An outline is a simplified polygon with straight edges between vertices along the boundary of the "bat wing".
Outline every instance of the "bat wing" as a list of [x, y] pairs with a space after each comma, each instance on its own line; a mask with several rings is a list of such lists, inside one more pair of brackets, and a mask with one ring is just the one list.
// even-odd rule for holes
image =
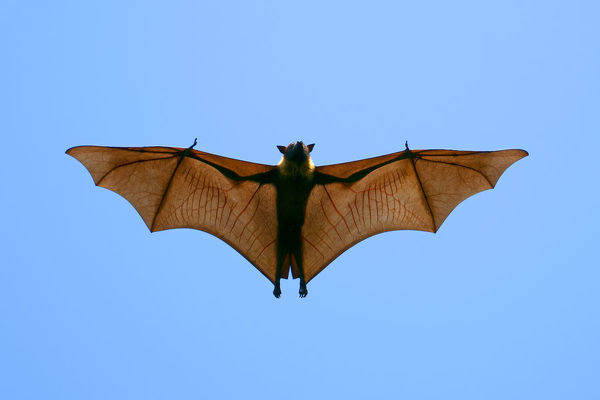
[[375, 234], [393, 230], [418, 230], [436, 232], [449, 214], [459, 203], [474, 194], [494, 187], [501, 174], [512, 164], [528, 154], [522, 150], [507, 150], [487, 152], [440, 150], [411, 150], [348, 163], [317, 167], [315, 173], [316, 185], [308, 199], [305, 223], [302, 230], [304, 271], [307, 283], [339, 255], [355, 244]]
[[125, 198], [133, 205], [152, 232], [176, 228], [191, 228], [204, 231], [220, 238], [239, 252], [271, 281], [275, 281], [277, 223], [274, 186], [269, 183], [269, 177], [275, 167], [231, 159], [191, 149], [163, 147], [130, 147], [124, 148], [92, 146], [81, 146], [68, 149], [67, 153], [81, 162], [91, 174], [96, 185], [112, 190]]

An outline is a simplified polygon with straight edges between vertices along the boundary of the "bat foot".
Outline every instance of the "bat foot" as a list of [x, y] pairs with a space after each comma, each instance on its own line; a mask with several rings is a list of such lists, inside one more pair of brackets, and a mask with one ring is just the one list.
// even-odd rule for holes
[[306, 297], [308, 293], [308, 291], [306, 287], [306, 283], [304, 282], [300, 282], [299, 297], [302, 298]]
[[280, 298], [281, 294], [282, 293], [279, 285], [277, 284], [274, 289], [273, 291], [273, 295], [277, 298]]

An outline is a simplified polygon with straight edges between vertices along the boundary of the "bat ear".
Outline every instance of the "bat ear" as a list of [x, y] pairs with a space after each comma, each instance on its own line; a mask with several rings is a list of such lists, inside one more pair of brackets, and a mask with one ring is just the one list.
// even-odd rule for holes
[[309, 152], [313, 152], [312, 151], [315, 145], [315, 143], [307, 145]]
[[286, 146], [284, 146], [278, 145], [277, 147], [282, 154], [285, 154], [286, 148]]

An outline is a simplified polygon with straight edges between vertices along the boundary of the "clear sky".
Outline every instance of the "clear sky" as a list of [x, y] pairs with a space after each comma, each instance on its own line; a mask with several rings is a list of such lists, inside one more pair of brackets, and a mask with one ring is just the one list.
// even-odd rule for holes
[[[599, 208], [597, 148], [600, 123], [600, 9], [596, 1], [205, 1], [44, 1], [0, 0], [0, 131], [2, 136], [0, 262], [0, 399], [266, 399], [396, 398], [425, 399], [600, 399], [600, 271], [597, 259]], [[63, 152], [71, 146], [89, 144], [120, 146], [161, 145], [187, 147], [197, 136], [200, 150], [273, 165], [280, 157], [275, 146], [297, 140], [317, 143], [312, 156], [317, 165], [353, 160], [402, 150], [406, 139], [413, 148], [484, 150], [523, 148], [531, 155], [508, 169], [494, 189], [467, 199], [451, 214], [437, 234], [405, 231], [377, 235], [348, 250], [310, 283], [308, 298], [298, 299], [298, 281], [282, 281], [283, 297], [275, 300], [271, 283], [225, 243], [201, 231], [174, 230], [151, 234], [131, 205], [114, 193], [95, 187], [84, 167]]]

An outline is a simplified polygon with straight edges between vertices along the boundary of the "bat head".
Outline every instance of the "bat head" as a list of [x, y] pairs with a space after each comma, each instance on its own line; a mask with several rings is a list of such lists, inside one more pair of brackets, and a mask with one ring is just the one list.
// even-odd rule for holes
[[284, 156], [285, 160], [293, 161], [298, 163], [302, 163], [310, 158], [309, 154], [312, 150], [315, 143], [307, 145], [300, 141], [290, 143], [287, 147], [283, 146], [276, 146], [279, 150]]

